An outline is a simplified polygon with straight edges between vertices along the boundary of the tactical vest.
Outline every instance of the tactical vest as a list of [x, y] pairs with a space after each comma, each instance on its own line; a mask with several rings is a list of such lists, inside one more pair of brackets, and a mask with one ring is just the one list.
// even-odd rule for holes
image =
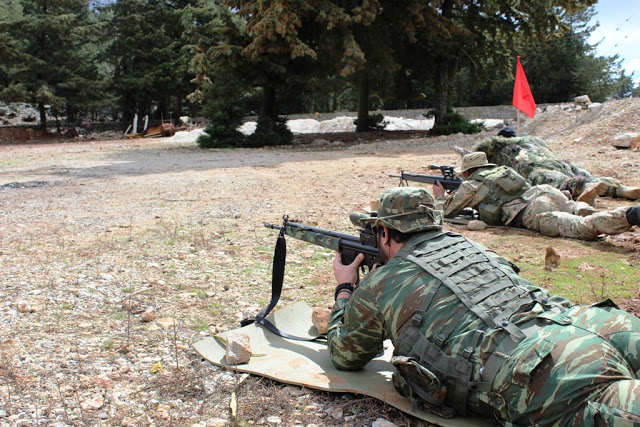
[[531, 185], [520, 175], [514, 170], [506, 166], [499, 166], [495, 167], [484, 167], [475, 169], [467, 179], [480, 181], [489, 187], [490, 191], [478, 208], [479, 214], [482, 220], [487, 223], [493, 225], [502, 225], [507, 222], [506, 216], [501, 209], [504, 204], [520, 198], [525, 191], [531, 188]]
[[[529, 322], [524, 330], [508, 321], [514, 313], [528, 310], [537, 302], [547, 306], [547, 299], [536, 300], [527, 281], [507, 269], [508, 261], [503, 259], [499, 262], [487, 255], [484, 248], [456, 233], [438, 231], [421, 234], [409, 240], [396, 256], [412, 261], [438, 280], [456, 295], [465, 308], [430, 342], [420, 330], [424, 314], [429, 308], [439, 286], [433, 286], [413, 316], [404, 326], [397, 339], [394, 356], [408, 358], [435, 375], [446, 388], [445, 397], [439, 399], [416, 380], [414, 375], [405, 375], [403, 385], [410, 389], [407, 394], [412, 398], [414, 410], [417, 401], [436, 407], [443, 404], [453, 407], [457, 414], [466, 415], [469, 390], [491, 392], [492, 381], [508, 356], [525, 337], [539, 328], [537, 322]], [[450, 335], [464, 315], [471, 311], [485, 323], [485, 328], [476, 330], [472, 345], [452, 356], [447, 355], [442, 349]], [[508, 334], [493, 351], [482, 368], [481, 381], [471, 381], [472, 366], [469, 360], [488, 329], [501, 329]]]

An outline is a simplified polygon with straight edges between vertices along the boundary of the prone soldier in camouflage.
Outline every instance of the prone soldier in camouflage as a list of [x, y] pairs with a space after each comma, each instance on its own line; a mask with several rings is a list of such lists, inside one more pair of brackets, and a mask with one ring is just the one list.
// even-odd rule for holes
[[339, 286], [327, 336], [331, 359], [337, 368], [343, 370], [359, 370], [383, 350], [383, 340], [390, 339], [395, 347], [392, 362], [396, 369], [392, 380], [399, 393], [411, 398], [414, 410], [421, 409], [445, 417], [472, 415], [492, 418], [511, 426], [545, 426], [638, 425], [640, 418], [640, 319], [619, 309], [610, 301], [587, 307], [573, 305], [565, 299], [554, 296], [517, 275], [515, 266], [477, 243], [459, 234], [442, 230], [442, 215], [435, 209], [433, 197], [423, 188], [401, 187], [388, 190], [380, 197], [377, 217], [362, 217], [361, 222], [370, 222], [377, 232], [378, 247], [386, 264], [369, 273], [357, 288], [353, 289], [359, 257], [349, 266], [342, 265], [337, 254], [333, 266]]
[[[481, 141], [475, 145], [472, 150], [485, 152], [489, 161], [496, 164], [511, 167], [524, 177], [533, 185], [548, 184], [556, 188], [569, 191], [573, 198], [591, 203], [598, 196], [605, 196], [635, 200], [640, 199], [640, 188], [627, 186], [617, 179], [606, 177], [597, 177], [592, 175], [585, 169], [580, 167], [573, 163], [559, 158], [542, 139], [531, 137], [504, 137], [496, 136]], [[585, 190], [591, 190], [591, 194], [585, 194]]]
[[461, 168], [455, 171], [465, 179], [456, 192], [445, 198], [444, 188], [436, 183], [432, 188], [437, 200], [443, 202], [442, 207], [445, 217], [453, 217], [466, 207], [478, 210], [480, 218], [488, 224], [521, 227], [554, 237], [559, 236], [588, 240], [594, 240], [601, 234], [613, 235], [628, 231], [632, 225], [640, 225], [640, 206], [630, 207], [621, 207], [608, 211], [597, 211], [587, 203], [572, 201], [562, 192], [556, 188], [546, 184], [532, 186], [512, 168], [489, 163], [485, 152], [474, 152], [464, 156]]

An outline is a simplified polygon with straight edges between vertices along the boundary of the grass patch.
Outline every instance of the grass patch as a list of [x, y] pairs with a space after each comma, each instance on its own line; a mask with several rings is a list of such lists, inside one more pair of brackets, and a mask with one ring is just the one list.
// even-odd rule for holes
[[547, 289], [553, 294], [562, 296], [575, 303], [592, 303], [608, 298], [618, 301], [635, 296], [640, 278], [640, 271], [629, 264], [625, 257], [621, 257], [620, 253], [603, 251], [597, 254], [585, 255], [578, 257], [563, 257], [559, 265], [551, 271], [544, 270], [543, 266], [523, 264], [523, 276], [535, 284]]

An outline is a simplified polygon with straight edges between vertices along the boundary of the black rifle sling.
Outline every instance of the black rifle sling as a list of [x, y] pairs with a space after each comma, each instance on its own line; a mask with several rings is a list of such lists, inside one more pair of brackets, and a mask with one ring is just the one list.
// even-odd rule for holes
[[286, 250], [285, 227], [283, 227], [278, 236], [275, 248], [272, 269], [272, 294], [271, 299], [267, 307], [260, 312], [254, 320], [248, 319], [241, 322], [242, 326], [245, 326], [254, 322], [254, 321], [261, 324], [274, 333], [284, 338], [303, 341], [327, 340], [323, 334], [316, 337], [300, 337], [289, 334], [280, 330], [265, 318], [273, 309], [277, 304], [281, 295], [282, 290], [286, 258]]

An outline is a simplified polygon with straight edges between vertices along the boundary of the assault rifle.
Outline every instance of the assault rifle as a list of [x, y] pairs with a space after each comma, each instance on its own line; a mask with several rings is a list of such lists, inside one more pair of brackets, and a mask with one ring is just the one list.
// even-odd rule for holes
[[283, 215], [283, 225], [279, 226], [267, 222], [263, 224], [267, 228], [280, 230], [274, 253], [272, 276], [272, 295], [268, 306], [264, 309], [253, 319], [246, 319], [241, 321], [242, 327], [255, 322], [260, 323], [276, 334], [286, 338], [297, 340], [312, 341], [320, 339], [327, 339], [322, 335], [307, 337], [295, 336], [282, 331], [266, 318], [277, 304], [282, 291], [286, 258], [286, 246], [285, 235], [340, 252], [342, 257], [342, 262], [346, 265], [351, 264], [359, 253], [364, 254], [364, 259], [361, 264], [362, 270], [366, 266], [370, 271], [375, 264], [383, 265], [383, 261], [376, 243], [376, 237], [369, 223], [360, 223], [364, 214], [352, 213], [349, 218], [353, 224], [361, 227], [359, 237], [352, 235], [290, 222], [287, 215]]
[[279, 230], [283, 233], [291, 237], [340, 252], [343, 265], [351, 264], [359, 253], [364, 254], [364, 259], [361, 264], [361, 267], [371, 270], [375, 264], [382, 265], [383, 263], [377, 244], [375, 234], [369, 224], [361, 224], [360, 221], [363, 215], [355, 212], [350, 215], [350, 219], [353, 224], [363, 228], [359, 229], [359, 236], [328, 230], [291, 222], [288, 221], [288, 216], [283, 216], [283, 226], [278, 226], [267, 222], [263, 223], [265, 227]]
[[400, 178], [400, 186], [407, 185], [409, 181], [419, 182], [429, 184], [434, 184], [438, 181], [442, 184], [447, 192], [451, 192], [457, 189], [462, 184], [462, 180], [456, 175], [454, 166], [429, 164], [428, 167], [429, 170], [440, 170], [443, 176], [437, 176], [418, 174], [406, 173], [402, 170], [400, 175], [388, 175], [392, 177]]

